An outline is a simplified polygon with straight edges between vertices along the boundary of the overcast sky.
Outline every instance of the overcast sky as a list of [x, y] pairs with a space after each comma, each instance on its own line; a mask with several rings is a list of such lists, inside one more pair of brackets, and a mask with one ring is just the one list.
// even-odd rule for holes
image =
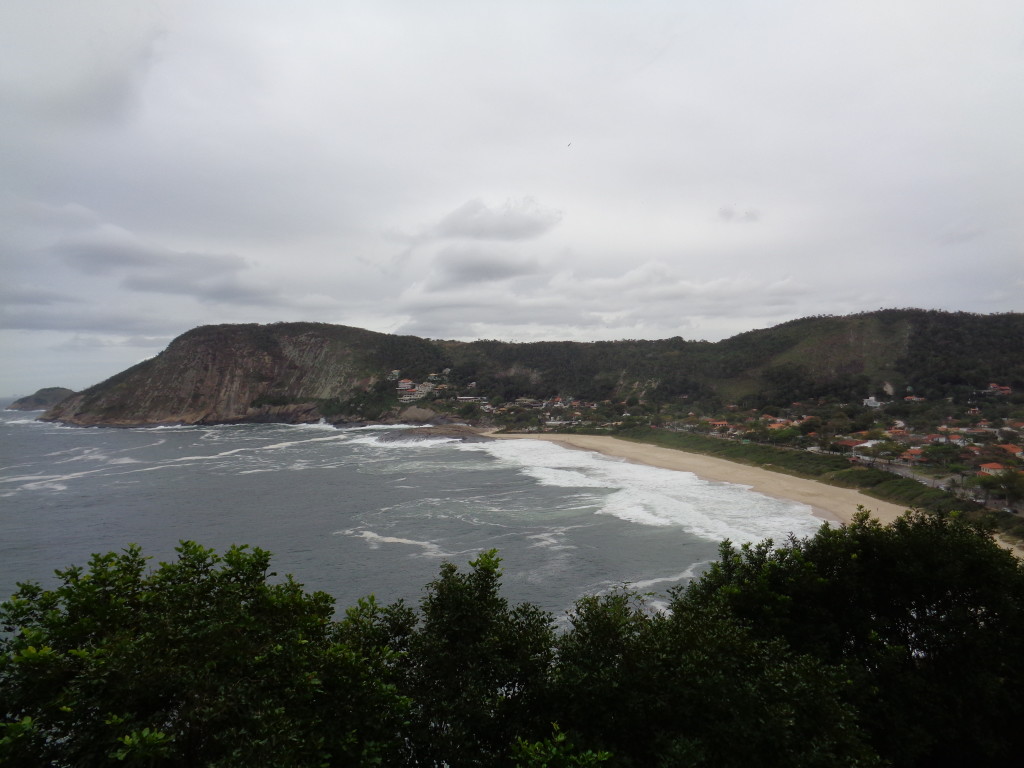
[[1024, 4], [1017, 0], [566, 1], [242, 1], [9, 0], [0, 5], [0, 369], [0, 395], [26, 394], [44, 386], [87, 387], [162, 349], [175, 336], [199, 324], [314, 320], [435, 338], [518, 340], [656, 338], [718, 339], [795, 318], [908, 306], [981, 312], [1024, 311]]

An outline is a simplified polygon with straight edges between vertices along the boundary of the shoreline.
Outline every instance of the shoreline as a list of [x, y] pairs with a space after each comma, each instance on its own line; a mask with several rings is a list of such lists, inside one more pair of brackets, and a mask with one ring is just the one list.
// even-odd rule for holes
[[624, 440], [610, 436], [549, 433], [516, 433], [507, 434], [485, 433], [489, 437], [497, 439], [533, 439], [556, 443], [568, 448], [587, 450], [641, 464], [670, 470], [690, 472], [705, 480], [743, 485], [758, 493], [807, 505], [815, 517], [833, 523], [850, 524], [860, 504], [884, 524], [894, 521], [906, 511], [905, 507], [868, 496], [855, 489], [843, 488], [701, 454]]

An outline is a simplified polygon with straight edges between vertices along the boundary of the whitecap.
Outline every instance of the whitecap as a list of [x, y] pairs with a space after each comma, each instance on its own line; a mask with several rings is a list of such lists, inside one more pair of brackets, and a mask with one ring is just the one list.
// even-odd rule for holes
[[551, 442], [528, 440], [499, 440], [469, 444], [469, 450], [485, 451], [501, 463], [535, 479], [539, 484], [572, 488], [607, 489], [611, 492], [595, 498], [599, 514], [608, 514], [633, 523], [650, 526], [680, 526], [698, 536], [715, 541], [727, 538], [740, 542], [782, 537], [792, 532], [799, 536], [813, 534], [821, 524], [808, 505], [771, 497], [752, 491], [749, 486], [704, 480], [691, 473], [646, 466], [592, 452], [566, 448]]
[[129, 431], [142, 431], [146, 432], [166, 430], [167, 431], [197, 431], [205, 427], [195, 425], [175, 424], [177, 425], [162, 425], [142, 426], [132, 427]]
[[676, 584], [693, 578], [698, 575], [699, 570], [703, 570], [704, 566], [708, 565], [712, 561], [701, 561], [692, 565], [680, 573], [666, 576], [654, 577], [629, 583], [628, 586], [634, 589], [641, 590], [650, 588], [660, 584]]
[[335, 425], [328, 423], [325, 419], [321, 418], [318, 422], [314, 423], [288, 424], [283, 425], [290, 429], [303, 430], [327, 430], [338, 431], [338, 429]]
[[463, 442], [458, 438], [439, 436], [427, 436], [423, 437], [411, 436], [407, 439], [399, 439], [387, 438], [383, 435], [369, 434], [351, 438], [350, 443], [358, 445], [368, 445], [385, 448], [391, 448], [403, 450], [418, 450], [429, 449], [442, 444], [460, 444]]
[[373, 424], [353, 427], [342, 427], [343, 431], [353, 432], [368, 431], [406, 430], [424, 428], [432, 426], [428, 424]]
[[556, 551], [572, 550], [578, 548], [574, 545], [566, 543], [564, 534], [566, 529], [553, 529], [549, 530], [527, 535], [526, 539], [532, 542], [530, 546]]
[[381, 535], [369, 530], [361, 530], [347, 529], [349, 530], [334, 531], [335, 535], [344, 535], [364, 539], [372, 549], [379, 548], [381, 544], [396, 544], [419, 547], [423, 549], [422, 556], [435, 557], [451, 557], [452, 555], [443, 552], [437, 543], [429, 541], [422, 541]]

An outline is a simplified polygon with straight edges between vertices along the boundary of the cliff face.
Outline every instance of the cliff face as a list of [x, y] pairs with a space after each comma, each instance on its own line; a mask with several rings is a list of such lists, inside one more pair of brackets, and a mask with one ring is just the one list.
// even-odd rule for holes
[[42, 419], [80, 425], [106, 425], [115, 426], [275, 421], [295, 423], [314, 422], [322, 418], [317, 403], [330, 398], [343, 398], [372, 384], [379, 369], [365, 349], [377, 334], [357, 329], [314, 324], [281, 324], [268, 326], [246, 325], [200, 327], [174, 340], [164, 352], [72, 397], [48, 411]]

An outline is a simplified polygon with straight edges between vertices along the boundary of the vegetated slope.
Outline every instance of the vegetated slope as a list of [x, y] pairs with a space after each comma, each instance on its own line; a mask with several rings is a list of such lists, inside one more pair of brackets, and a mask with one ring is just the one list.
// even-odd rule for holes
[[52, 407], [67, 398], [75, 394], [73, 390], [61, 387], [47, 387], [38, 390], [33, 394], [18, 399], [6, 407], [6, 410], [17, 410], [21, 411], [44, 410]]
[[538, 397], [567, 393], [586, 400], [635, 395], [662, 403], [684, 394], [695, 400], [711, 396], [756, 405], [824, 397], [855, 400], [888, 387], [898, 395], [911, 385], [916, 393], [936, 397], [982, 387], [994, 380], [1016, 387], [1024, 386], [1024, 314], [984, 315], [911, 310], [885, 310], [842, 317], [824, 316], [799, 319], [770, 328], [751, 331], [716, 343], [675, 338], [653, 341], [504, 343], [496, 341], [479, 341], [466, 344], [446, 343], [457, 372], [466, 380], [477, 380], [482, 390], [507, 397], [514, 394]]
[[474, 393], [489, 398], [571, 396], [587, 400], [621, 399], [636, 396], [654, 403], [713, 400], [752, 407], [825, 397], [851, 401], [886, 390], [900, 396], [908, 390], [929, 397], [964, 394], [993, 382], [1024, 388], [1024, 314], [981, 315], [912, 310], [884, 310], [843, 317], [811, 317], [745, 333], [717, 343], [681, 339], [528, 343], [435, 341], [318, 323], [292, 323], [208, 326], [192, 330], [175, 340], [163, 353], [77, 395], [48, 412], [44, 418], [78, 424], [138, 424], [258, 421], [314, 421], [325, 416], [338, 421], [381, 418], [397, 405], [388, 373], [395, 369], [414, 381], [450, 368], [449, 381], [456, 388], [476, 382]]
[[321, 403], [367, 390], [399, 360], [422, 367], [438, 363], [436, 346], [415, 337], [392, 336], [344, 326], [307, 323], [202, 326], [178, 337], [162, 353], [76, 395], [45, 414], [44, 419], [84, 425], [97, 424], [117, 425], [262, 421], [302, 422], [319, 420]]

